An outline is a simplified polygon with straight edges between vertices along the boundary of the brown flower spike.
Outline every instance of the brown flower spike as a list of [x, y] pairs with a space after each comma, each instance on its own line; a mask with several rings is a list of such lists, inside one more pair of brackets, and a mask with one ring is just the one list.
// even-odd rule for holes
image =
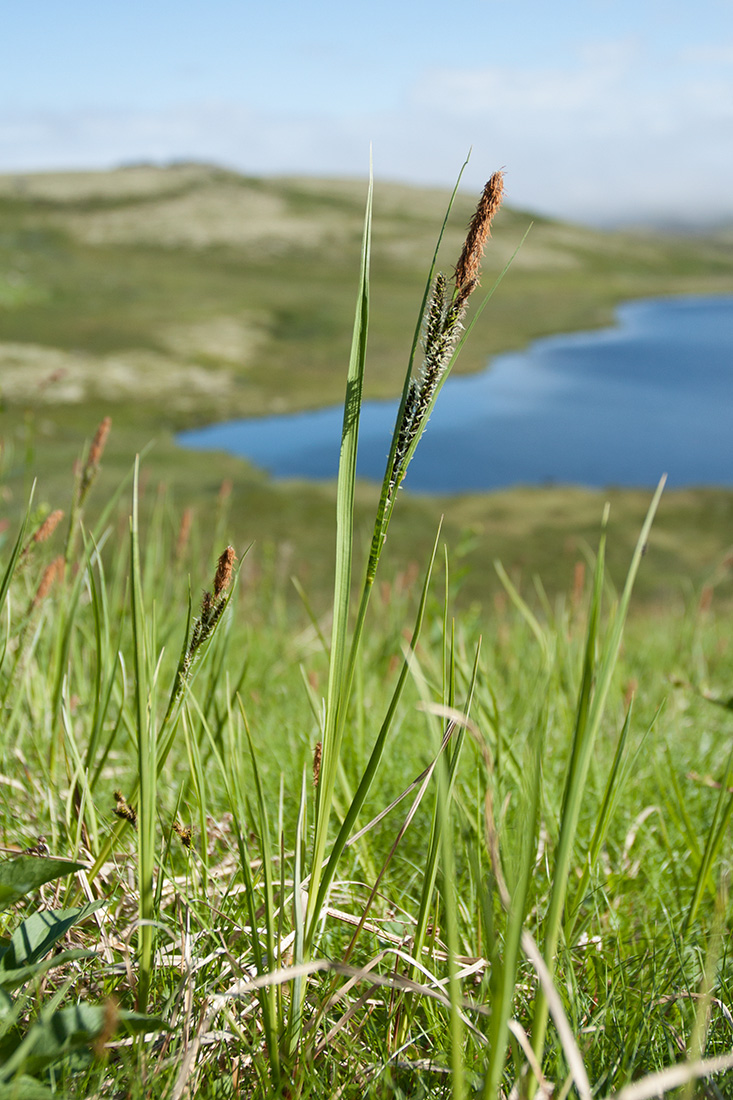
[[107, 415], [100, 423], [90, 446], [86, 461], [81, 476], [79, 491], [79, 502], [83, 502], [99, 470], [101, 460], [111, 428], [111, 418]]
[[27, 561], [35, 546], [47, 541], [52, 535], [63, 518], [64, 514], [63, 510], [55, 510], [39, 525], [24, 547], [19, 558], [19, 564], [22, 565]]
[[484, 248], [489, 237], [492, 222], [501, 205], [504, 193], [503, 173], [497, 170], [486, 184], [474, 215], [469, 225], [463, 250], [456, 266], [454, 280], [458, 295], [463, 302], [478, 284], [478, 279]]
[[114, 790], [114, 796], [116, 804], [113, 812], [120, 818], [127, 821], [134, 829], [137, 829], [137, 815], [135, 810], [125, 799], [120, 790]]
[[32, 536], [32, 543], [37, 544], [42, 543], [49, 539], [64, 516], [63, 510], [56, 510], [52, 512], [38, 528]]
[[179, 674], [179, 689], [183, 686], [188, 677], [197, 651], [212, 633], [227, 604], [227, 591], [231, 583], [236, 557], [234, 549], [230, 544], [219, 557], [213, 584], [213, 594], [208, 590], [203, 593], [199, 618], [195, 622], [189, 644]]
[[420, 369], [410, 380], [399, 426], [388, 490], [388, 499], [392, 499], [394, 491], [404, 478], [413, 447], [427, 421], [433, 401], [451, 365], [460, 335], [469, 297], [479, 284], [480, 265], [493, 220], [502, 202], [504, 192], [503, 173], [497, 170], [486, 184], [468, 228], [463, 248], [455, 269], [453, 290], [449, 289], [448, 282], [441, 271], [436, 274], [423, 320], [424, 329], [423, 342], [424, 355]]
[[178, 836], [184, 848], [189, 851], [193, 848], [193, 831], [191, 827], [185, 827], [176, 820], [174, 820], [172, 826], [173, 830]]
[[44, 600], [55, 582], [63, 578], [65, 567], [65, 562], [63, 556], [59, 555], [45, 569], [32, 602], [32, 608], [37, 608]]
[[237, 560], [234, 549], [230, 544], [220, 556], [214, 581], [214, 599], [218, 600], [221, 595], [226, 591], [231, 581], [234, 563]]

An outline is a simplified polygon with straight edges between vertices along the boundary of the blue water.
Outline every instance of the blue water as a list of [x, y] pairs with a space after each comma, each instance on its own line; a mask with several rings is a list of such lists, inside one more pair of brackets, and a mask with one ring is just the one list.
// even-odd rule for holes
[[[530, 484], [564, 483], [588, 486], [653, 486], [665, 471], [671, 485], [733, 485], [733, 297], [689, 297], [632, 302], [617, 309], [615, 328], [541, 339], [523, 352], [500, 355], [482, 373], [447, 380], [405, 482], [412, 492], [456, 493]], [[179, 442], [190, 448], [223, 450], [246, 457], [278, 478], [326, 479], [336, 477], [342, 419], [341, 406], [313, 412], [223, 423], [178, 435]], [[365, 402], [360, 431], [359, 476], [381, 482], [397, 409], [395, 401]]]

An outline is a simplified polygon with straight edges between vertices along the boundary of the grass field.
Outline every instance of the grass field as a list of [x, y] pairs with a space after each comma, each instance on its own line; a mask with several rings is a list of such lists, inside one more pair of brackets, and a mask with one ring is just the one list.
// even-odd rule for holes
[[[233, 458], [182, 453], [170, 442], [173, 429], [252, 398], [251, 411], [306, 405], [322, 394], [365, 393], [399, 391], [443, 195], [376, 188], [371, 278], [360, 184], [246, 180], [190, 165], [174, 169], [4, 180], [0, 188], [7, 303], [0, 346], [3, 387], [0, 700], [2, 843], [17, 857], [0, 862], [0, 1097], [398, 1097], [728, 1097], [733, 1089], [730, 867], [733, 769], [729, 611], [733, 494], [721, 491], [596, 493], [556, 487], [436, 501], [396, 492], [440, 383], [425, 367], [413, 373], [383, 490], [353, 483], [356, 407], [349, 403], [338, 486], [275, 485]], [[457, 362], [467, 367], [544, 331], [603, 322], [614, 301], [639, 293], [731, 290], [731, 248], [714, 241], [634, 240], [540, 222]], [[451, 290], [433, 290], [426, 358], [441, 370], [452, 352], [453, 307], [472, 282], [458, 262]], [[513, 250], [526, 218], [499, 213], [483, 283]], [[444, 248], [451, 273], [475, 202], [460, 195]]]

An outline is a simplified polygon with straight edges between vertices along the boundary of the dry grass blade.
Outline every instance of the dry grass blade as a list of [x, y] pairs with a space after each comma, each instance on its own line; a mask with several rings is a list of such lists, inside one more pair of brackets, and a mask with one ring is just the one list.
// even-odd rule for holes
[[[541, 1100], [550, 1099], [554, 1087], [545, 1079], [540, 1065], [537, 1059], [526, 1031], [516, 1020], [510, 1019], [506, 1025], [519, 1044], [538, 1083], [538, 1093]], [[509, 1100], [518, 1100], [519, 1094], [519, 1082], [516, 1082], [509, 1095]]]
[[[394, 800], [347, 841], [345, 847], [351, 846], [379, 823], [425, 780], [431, 776], [440, 755], [447, 746], [456, 728], [456, 721], [450, 721], [444, 732], [439, 752], [435, 758]], [[413, 808], [410, 818], [414, 812]]]
[[521, 938], [522, 948], [537, 972], [571, 1072], [573, 1076], [581, 1100], [592, 1100], [592, 1093], [589, 1081], [581, 1055], [558, 993], [552, 981], [552, 977], [532, 936], [525, 929]]
[[679, 1064], [649, 1075], [625, 1087], [621, 1091], [607, 1096], [604, 1100], [652, 1100], [693, 1081], [714, 1075], [733, 1068], [733, 1053], [714, 1058]]

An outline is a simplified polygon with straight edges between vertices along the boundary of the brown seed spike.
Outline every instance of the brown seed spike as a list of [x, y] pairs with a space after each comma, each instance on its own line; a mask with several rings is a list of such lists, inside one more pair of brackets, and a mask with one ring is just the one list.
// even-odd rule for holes
[[81, 474], [78, 492], [78, 500], [79, 506], [83, 503], [98, 473], [102, 456], [105, 449], [111, 426], [111, 419], [108, 415], [101, 421], [93, 439]]
[[233, 567], [236, 557], [234, 549], [230, 544], [220, 556], [216, 573], [214, 580], [214, 598], [218, 599], [226, 590], [230, 585], [233, 569]]
[[113, 812], [120, 818], [127, 821], [135, 830], [137, 827], [137, 815], [135, 809], [129, 805], [122, 794], [120, 790], [114, 790], [114, 796], [116, 804]]
[[107, 415], [100, 423], [89, 450], [87, 462], [87, 469], [96, 469], [99, 464], [107, 442], [111, 426], [111, 418]]
[[62, 578], [64, 574], [65, 566], [64, 558], [61, 554], [53, 560], [45, 569], [32, 602], [32, 608], [37, 608], [45, 599], [54, 583]]
[[38, 544], [48, 540], [60, 522], [63, 518], [64, 514], [63, 510], [56, 510], [51, 513], [39, 527], [34, 534], [32, 538], [33, 543]]
[[190, 851], [193, 846], [193, 831], [191, 827], [183, 827], [177, 820], [173, 820], [173, 829], [180, 839], [183, 846]]
[[475, 213], [469, 225], [464, 246], [455, 271], [454, 279], [457, 292], [464, 300], [477, 285], [481, 259], [486, 242], [490, 234], [491, 224], [502, 202], [504, 191], [503, 173], [497, 170], [486, 184]]
[[44, 858], [48, 857], [50, 853], [46, 838], [46, 836], [39, 836], [36, 844], [25, 849], [20, 854]]
[[313, 783], [315, 788], [317, 788], [319, 783], [322, 757], [322, 742], [320, 741], [315, 745], [313, 760]]
[[191, 532], [193, 513], [192, 508], [186, 507], [182, 514], [176, 541], [175, 554], [175, 561], [180, 562], [183, 558], [189, 542]]

